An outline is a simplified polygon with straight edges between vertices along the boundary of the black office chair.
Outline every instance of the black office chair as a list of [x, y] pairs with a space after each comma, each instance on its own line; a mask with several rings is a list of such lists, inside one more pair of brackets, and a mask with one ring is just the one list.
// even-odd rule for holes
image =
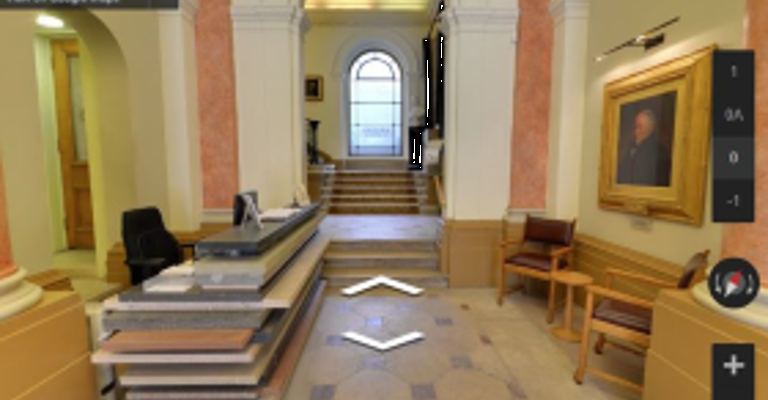
[[136, 285], [158, 274], [164, 269], [183, 262], [183, 248], [191, 245], [181, 246], [177, 240], [165, 227], [160, 211], [155, 206], [146, 208], [130, 210], [123, 213], [122, 220], [122, 231], [123, 241], [126, 252], [126, 258], [125, 263], [130, 270], [132, 285]]

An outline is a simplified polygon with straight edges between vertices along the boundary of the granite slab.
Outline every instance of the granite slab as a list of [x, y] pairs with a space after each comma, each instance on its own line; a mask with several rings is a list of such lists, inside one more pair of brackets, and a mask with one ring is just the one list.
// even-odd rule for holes
[[208, 329], [261, 329], [265, 322], [269, 317], [271, 310], [258, 310], [254, 311], [188, 312], [112, 312], [104, 315], [102, 322], [106, 331], [138, 331]]
[[127, 387], [178, 386], [230, 386], [259, 385], [265, 381], [272, 369], [276, 366], [280, 353], [290, 340], [290, 332], [297, 324], [302, 314], [311, 302], [312, 298], [320, 295], [318, 281], [311, 283], [309, 289], [304, 292], [305, 296], [288, 311], [289, 316], [281, 326], [280, 331], [275, 340], [263, 349], [254, 363], [244, 364], [198, 365], [171, 365], [167, 364], [155, 365], [133, 365], [120, 376], [120, 383]]
[[119, 294], [119, 300], [125, 302], [172, 302], [176, 301], [189, 302], [241, 302], [260, 301], [264, 296], [262, 292], [258, 290], [221, 290], [207, 289], [195, 284], [186, 291], [177, 293], [169, 292], [155, 292], [149, 291], [141, 286], [134, 286]]
[[257, 281], [267, 282], [278, 273], [311, 237], [315, 234], [320, 223], [324, 217], [319, 215], [309, 220], [280, 241], [266, 252], [258, 256], [250, 257], [202, 257], [194, 263], [195, 281], [202, 286], [219, 286], [229, 284], [244, 285], [242, 284], [252, 285]]
[[261, 344], [252, 344], [242, 350], [232, 351], [179, 352], [161, 353], [117, 353], [102, 349], [98, 350], [92, 355], [91, 359], [94, 364], [208, 364], [235, 364], [250, 363], [254, 362], [258, 353], [263, 347]]
[[105, 310], [112, 311], [242, 311], [266, 309], [283, 309], [290, 308], [302, 290], [321, 265], [323, 255], [329, 243], [329, 238], [321, 233], [312, 238], [280, 273], [273, 285], [267, 288], [263, 301], [239, 302], [122, 302], [115, 296], [108, 299], [103, 303]]
[[211, 387], [169, 387], [147, 388], [136, 388], [129, 391], [126, 396], [126, 400], [258, 400], [259, 396], [258, 391], [253, 387], [230, 387], [215, 386]]
[[217, 351], [232, 351], [241, 350], [245, 348], [253, 335], [253, 331], [248, 329], [234, 330], [180, 330], [158, 331], [120, 331], [101, 344], [101, 348], [107, 351], [118, 353], [143, 352]]
[[196, 254], [201, 257], [212, 255], [217, 256], [253, 256], [263, 254], [279, 243], [300, 226], [315, 216], [320, 208], [320, 203], [312, 203], [284, 220], [275, 222], [264, 222], [261, 227], [254, 223], [237, 226], [203, 239], [196, 244]]

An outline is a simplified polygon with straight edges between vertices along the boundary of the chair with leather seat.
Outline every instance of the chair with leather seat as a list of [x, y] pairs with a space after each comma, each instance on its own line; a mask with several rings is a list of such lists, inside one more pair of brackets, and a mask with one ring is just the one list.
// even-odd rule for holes
[[183, 248], [188, 246], [181, 246], [178, 241], [165, 227], [160, 211], [155, 207], [148, 207], [124, 212], [122, 218], [122, 234], [126, 255], [125, 263], [130, 270], [132, 285], [136, 285], [158, 274], [164, 269], [183, 262]]
[[[520, 275], [523, 281], [527, 278], [533, 278], [549, 282], [549, 301], [547, 321], [551, 323], [554, 319], [555, 309], [556, 285], [552, 277], [554, 273], [568, 269], [573, 265], [572, 243], [575, 232], [576, 221], [565, 221], [527, 216], [524, 227], [524, 233], [522, 239], [508, 240], [501, 243], [500, 248], [500, 258], [502, 262], [499, 275], [497, 303], [501, 306], [504, 295], [509, 292], [506, 283], [507, 273], [514, 273]], [[510, 256], [506, 256], [511, 247], [517, 250]], [[524, 287], [524, 281], [515, 287], [511, 291]]]
[[[708, 264], [709, 249], [693, 255], [686, 265], [683, 273], [677, 282], [670, 282], [641, 274], [612, 268], [605, 270], [603, 286], [593, 285], [587, 287], [584, 313], [584, 321], [578, 367], [574, 377], [575, 381], [581, 385], [587, 372], [599, 378], [616, 383], [638, 392], [642, 391], [642, 387], [625, 379], [588, 366], [588, 359], [591, 331], [599, 333], [594, 349], [597, 354], [602, 354], [606, 344], [643, 356], [650, 345], [653, 311], [653, 301], [616, 290], [613, 285], [617, 279], [629, 280], [636, 284], [645, 284], [662, 289], [688, 289], [693, 285], [695, 276], [706, 268]], [[620, 339], [624, 342], [617, 342], [607, 337], [607, 334]], [[598, 296], [602, 299], [596, 302]]]

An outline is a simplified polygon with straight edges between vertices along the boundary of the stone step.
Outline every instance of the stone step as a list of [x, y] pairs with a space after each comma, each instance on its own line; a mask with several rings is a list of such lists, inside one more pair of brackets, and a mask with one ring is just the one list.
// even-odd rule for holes
[[348, 203], [419, 203], [426, 200], [426, 195], [408, 194], [374, 194], [336, 195], [332, 194], [327, 198], [330, 202], [335, 204]]
[[408, 161], [401, 159], [377, 159], [379, 160], [371, 159], [348, 159], [344, 161], [344, 170], [396, 170], [407, 171]]
[[331, 268], [367, 269], [374, 268], [386, 268], [399, 269], [403, 268], [426, 269], [439, 269], [439, 261], [437, 255], [434, 251], [408, 252], [410, 251], [362, 251], [346, 252], [332, 251], [325, 254], [324, 259], [325, 265]]
[[397, 268], [348, 269], [342, 268], [334, 268], [324, 267], [323, 272], [323, 278], [327, 279], [329, 287], [347, 287], [381, 275], [407, 283], [421, 288], [430, 287], [444, 288], [448, 287], [448, 278], [438, 270]]
[[415, 181], [413, 179], [387, 178], [336, 178], [331, 181], [334, 186], [339, 185], [371, 186], [405, 186], [414, 185]]
[[435, 241], [423, 240], [379, 240], [365, 239], [363, 240], [333, 240], [329, 246], [328, 253], [335, 253], [346, 252], [350, 253], [359, 252], [435, 252], [437, 248]]
[[390, 178], [412, 178], [416, 175], [411, 171], [390, 170], [341, 170], [335, 172], [334, 176], [337, 178], [359, 178], [364, 177], [383, 178], [381, 177]]
[[331, 214], [419, 214], [421, 210], [418, 203], [334, 203], [330, 203], [329, 210]]
[[323, 193], [340, 195], [347, 194], [359, 195], [364, 194], [416, 194], [421, 190], [413, 185], [405, 186], [368, 186], [346, 185], [335, 185], [322, 188]]

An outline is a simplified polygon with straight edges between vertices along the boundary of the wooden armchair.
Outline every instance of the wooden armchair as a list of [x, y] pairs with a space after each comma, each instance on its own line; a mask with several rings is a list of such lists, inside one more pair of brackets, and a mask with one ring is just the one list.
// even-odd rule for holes
[[[605, 271], [603, 286], [591, 285], [586, 288], [586, 299], [579, 362], [574, 378], [577, 383], [582, 383], [587, 372], [601, 379], [618, 384], [642, 393], [642, 386], [587, 365], [590, 341], [590, 334], [593, 330], [599, 334], [594, 349], [597, 354], [602, 354], [606, 344], [610, 344], [617, 348], [643, 356], [650, 345], [653, 301], [617, 291], [612, 287], [616, 279], [625, 279], [654, 286], [663, 289], [688, 289], [693, 282], [695, 274], [707, 267], [709, 250], [696, 254], [689, 260], [680, 279], [676, 283], [662, 280], [636, 273], [610, 268]], [[628, 341], [632, 345], [627, 345], [607, 339], [608, 335]], [[596, 302], [596, 297], [603, 298]]]
[[[499, 275], [497, 302], [501, 307], [504, 295], [509, 292], [506, 287], [506, 274], [510, 272], [518, 274], [524, 279], [533, 278], [550, 282], [549, 293], [549, 303], [547, 320], [550, 324], [554, 320], [556, 285], [552, 277], [555, 272], [568, 269], [573, 265], [572, 243], [575, 230], [576, 221], [564, 221], [539, 218], [527, 216], [526, 219], [523, 238], [519, 240], [511, 240], [502, 242], [499, 249], [502, 262]], [[507, 252], [511, 246], [518, 250], [511, 256], [507, 256]], [[530, 248], [537, 244], [542, 248], [539, 252]], [[524, 282], [512, 289], [512, 291], [524, 287]]]

